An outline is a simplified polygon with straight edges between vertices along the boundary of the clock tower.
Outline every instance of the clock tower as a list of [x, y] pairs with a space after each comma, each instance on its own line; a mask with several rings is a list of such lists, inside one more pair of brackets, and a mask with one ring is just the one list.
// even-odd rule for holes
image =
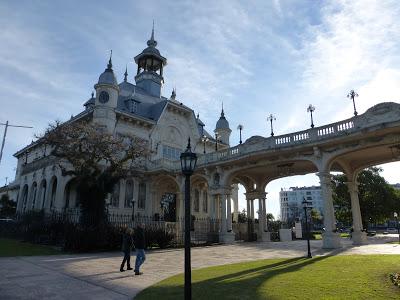
[[119, 87], [116, 78], [112, 69], [112, 51], [110, 57], [107, 67], [104, 72], [100, 76], [98, 82], [94, 87], [96, 91], [96, 96], [94, 110], [94, 121], [100, 126], [106, 128], [108, 132], [112, 133], [115, 127], [116, 117], [115, 108], [117, 107], [117, 103], [119, 94]]

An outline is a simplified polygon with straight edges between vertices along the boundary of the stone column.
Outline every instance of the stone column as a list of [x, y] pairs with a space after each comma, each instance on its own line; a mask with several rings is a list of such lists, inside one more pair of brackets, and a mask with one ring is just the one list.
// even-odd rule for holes
[[227, 205], [227, 230], [228, 232], [232, 232], [232, 220], [231, 203], [231, 195], [229, 194], [226, 195]]
[[264, 231], [265, 223], [265, 218], [263, 206], [263, 202], [261, 198], [261, 197], [257, 200], [259, 200], [259, 211], [258, 218], [259, 216], [258, 229], [258, 234], [259, 240], [262, 236]]
[[261, 200], [263, 203], [263, 214], [265, 217], [264, 231], [267, 232], [269, 232], [268, 224], [266, 219], [267, 215], [266, 206], [266, 199], [264, 196]]
[[[228, 232], [228, 229], [232, 230], [232, 226], [230, 221], [229, 223], [229, 218], [227, 218], [227, 210], [230, 215], [231, 211], [230, 204], [226, 205], [228, 204], [226, 202], [228, 197], [229, 201], [230, 201], [230, 195], [226, 193], [223, 193], [218, 196], [220, 196], [221, 204], [221, 228], [219, 236], [219, 241], [223, 243], [231, 243], [234, 241], [235, 237], [234, 233], [232, 231]], [[228, 210], [227, 208], [228, 205]]]
[[227, 231], [227, 225], [226, 208], [226, 195], [222, 194], [219, 195], [221, 202], [221, 231], [224, 235]]
[[265, 193], [264, 193], [260, 196], [259, 201], [259, 236], [258, 240], [260, 241], [264, 241], [268, 242], [271, 241], [271, 237], [266, 225], [266, 210]]
[[250, 203], [250, 216], [253, 223], [254, 221], [254, 199], [252, 199]]
[[251, 220], [251, 215], [250, 210], [251, 212], [251, 206], [250, 202], [251, 200], [246, 198], [247, 208], [247, 219]]
[[358, 186], [357, 182], [349, 181], [350, 182], [346, 182], [350, 194], [351, 200], [351, 205], [353, 224], [352, 240], [354, 245], [359, 245], [366, 244], [367, 240], [366, 233], [362, 231], [363, 229], [361, 214], [359, 202], [358, 187]]
[[238, 185], [234, 185], [233, 189], [232, 190], [233, 209], [233, 219], [237, 224], [238, 220], [238, 213], [239, 215], [238, 206]]
[[340, 235], [336, 231], [336, 224], [334, 212], [333, 201], [332, 197], [331, 176], [330, 172], [321, 172], [316, 174], [320, 177], [321, 190], [324, 203], [324, 222], [325, 232], [322, 234], [323, 238], [323, 248], [328, 249], [340, 248], [341, 246]]

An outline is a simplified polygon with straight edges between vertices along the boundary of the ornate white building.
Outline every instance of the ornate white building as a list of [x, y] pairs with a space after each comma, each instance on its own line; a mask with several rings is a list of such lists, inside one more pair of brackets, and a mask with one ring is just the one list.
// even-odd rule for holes
[[[169, 172], [179, 161], [180, 154], [186, 149], [188, 137], [192, 139], [192, 149], [201, 154], [228, 148], [231, 130], [223, 110], [212, 135], [205, 130], [204, 124], [192, 109], [179, 101], [174, 90], [169, 98], [164, 97], [161, 92], [164, 81], [163, 70], [168, 60], [159, 53], [152, 29], [151, 39], [147, 41], [147, 47], [134, 58], [137, 68], [134, 84], [129, 81], [126, 69], [123, 81], [119, 84], [113, 71], [111, 56], [105, 70], [99, 77], [98, 81], [94, 86], [95, 92], [84, 104], [85, 109], [67, 122], [86, 119], [104, 127], [109, 132], [117, 135], [131, 134], [147, 140], [149, 145], [151, 155], [139, 177], [125, 178], [118, 183], [109, 199], [109, 212], [130, 214], [134, 210], [137, 215], [160, 217], [172, 222], [184, 214], [183, 191], [183, 178], [176, 172]], [[13, 192], [13, 198], [17, 200], [17, 211], [42, 210], [70, 211], [79, 208], [79, 196], [76, 192], [73, 178], [62, 176], [58, 163], [50, 154], [49, 150], [37, 140], [14, 154], [18, 160], [15, 179], [8, 190]], [[197, 218], [209, 217], [220, 218], [220, 205], [210, 197], [208, 181], [199, 176], [192, 176], [191, 206], [192, 214]], [[238, 208], [237, 186], [233, 185], [233, 207], [236, 213]]]
[[[86, 109], [68, 122], [84, 119], [95, 122], [112, 133], [124, 135], [129, 132], [148, 141], [151, 155], [139, 176], [125, 178], [119, 182], [110, 198], [110, 211], [129, 213], [133, 211], [148, 216], [161, 216], [170, 221], [177, 220], [184, 213], [184, 180], [180, 168], [179, 155], [186, 147], [187, 137], [191, 138], [195, 151], [199, 154], [196, 171], [191, 178], [192, 213], [196, 218], [207, 217], [219, 219], [217, 232], [220, 242], [231, 242], [234, 238], [231, 214], [237, 217], [237, 184], [242, 184], [246, 191], [247, 213], [249, 219], [254, 221], [255, 211], [254, 202], [258, 199], [260, 221], [257, 230], [257, 240], [268, 241], [270, 236], [266, 222], [267, 185], [274, 180], [295, 175], [314, 174], [319, 177], [322, 195], [324, 224], [323, 248], [341, 248], [340, 236], [337, 232], [331, 185], [332, 172], [341, 172], [346, 175], [351, 202], [353, 225], [353, 244], [363, 244], [366, 240], [359, 203], [357, 175], [362, 169], [375, 165], [400, 160], [400, 104], [391, 102], [379, 103], [360, 115], [354, 110], [353, 117], [333, 123], [279, 136], [252, 136], [241, 144], [229, 148], [230, 127], [223, 110], [214, 130], [217, 140], [204, 129], [204, 124], [194, 113], [192, 109], [179, 102], [174, 91], [169, 99], [161, 96], [161, 89], [164, 81], [163, 70], [167, 62], [157, 49], [153, 31], [147, 48], [134, 58], [138, 66], [134, 84], [130, 83], [126, 72], [122, 83], [118, 84], [112, 68], [111, 58], [105, 71], [101, 74], [95, 87], [96, 93], [84, 105]], [[64, 211], [76, 209], [80, 204], [72, 178], [62, 176], [56, 159], [50, 155], [50, 150], [38, 142], [34, 142], [14, 154], [18, 161], [15, 181], [7, 189], [18, 202], [17, 207], [18, 211], [37, 209]], [[134, 198], [134, 208], [130, 207]]]

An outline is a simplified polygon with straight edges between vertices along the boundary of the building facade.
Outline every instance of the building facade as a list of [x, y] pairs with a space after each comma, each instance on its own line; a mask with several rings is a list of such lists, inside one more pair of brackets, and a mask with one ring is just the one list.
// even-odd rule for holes
[[[170, 172], [171, 169], [178, 170], [180, 165], [179, 160], [180, 154], [186, 149], [188, 137], [191, 137], [193, 151], [203, 154], [228, 148], [231, 130], [223, 109], [213, 134], [206, 132], [204, 124], [191, 108], [180, 102], [174, 89], [170, 97], [162, 97], [162, 87], [164, 83], [163, 69], [167, 66], [167, 59], [158, 51], [153, 29], [151, 37], [147, 42], [147, 47], [134, 58], [138, 68], [134, 78], [134, 83], [130, 82], [127, 69], [124, 74], [123, 81], [119, 83], [114, 73], [111, 55], [106, 68], [94, 86], [95, 92], [84, 104], [84, 110], [67, 122], [73, 122], [84, 119], [95, 124], [116, 135], [133, 135], [148, 141], [150, 155], [139, 175], [124, 178], [117, 184], [108, 198], [108, 211], [112, 213], [127, 214], [134, 212], [139, 215], [160, 218], [173, 222], [184, 215], [183, 178], [178, 172]], [[15, 180], [8, 186], [13, 199], [17, 199], [17, 211], [22, 212], [38, 210], [66, 212], [79, 210], [79, 198], [73, 178], [62, 175], [56, 159], [50, 155], [50, 151], [39, 140], [23, 148], [14, 155], [18, 159]], [[191, 205], [192, 214], [197, 218], [221, 218], [220, 203], [209, 194], [209, 182], [202, 176], [192, 176]], [[237, 186], [232, 185], [233, 207], [237, 216]]]
[[309, 187], [291, 187], [287, 190], [282, 188], [279, 194], [280, 202], [280, 206], [281, 218], [282, 222], [289, 223], [293, 223], [297, 220], [302, 220], [304, 217], [304, 211], [302, 202], [304, 199], [309, 202], [308, 206], [316, 210], [322, 217], [323, 213], [323, 200], [321, 188], [320, 186], [311, 186]]

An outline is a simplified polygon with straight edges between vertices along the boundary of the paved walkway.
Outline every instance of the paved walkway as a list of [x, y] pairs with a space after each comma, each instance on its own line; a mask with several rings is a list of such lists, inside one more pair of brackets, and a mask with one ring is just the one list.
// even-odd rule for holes
[[[134, 276], [132, 272], [119, 273], [119, 267], [122, 257], [119, 252], [82, 255], [67, 255], [0, 258], [0, 299], [67, 299], [71, 300], [86, 299], [131, 299], [141, 290], [167, 277], [183, 272], [183, 249], [161, 251], [151, 251], [147, 253], [147, 259], [142, 269], [144, 276]], [[294, 242], [264, 243], [237, 243], [230, 245], [192, 248], [192, 269], [218, 265], [268, 258], [282, 258], [299, 257], [305, 255], [306, 241], [292, 241]], [[313, 256], [319, 255], [376, 254], [400, 254], [400, 244], [387, 244], [387, 241], [396, 240], [396, 235], [370, 237], [368, 245], [353, 247], [348, 239], [343, 239], [343, 249], [332, 251], [321, 250], [322, 241], [312, 241], [311, 244]]]

